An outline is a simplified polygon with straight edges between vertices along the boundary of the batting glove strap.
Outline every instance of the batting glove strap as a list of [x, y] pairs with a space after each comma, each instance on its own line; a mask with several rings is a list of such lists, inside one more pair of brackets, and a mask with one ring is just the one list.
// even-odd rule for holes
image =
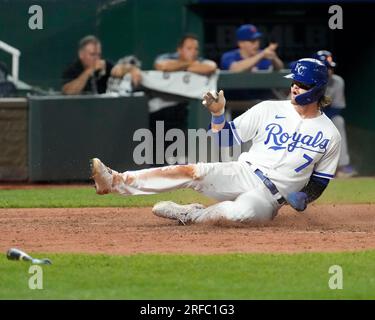
[[225, 118], [224, 113], [218, 116], [212, 115], [212, 117], [211, 122], [215, 124], [221, 124], [225, 122]]

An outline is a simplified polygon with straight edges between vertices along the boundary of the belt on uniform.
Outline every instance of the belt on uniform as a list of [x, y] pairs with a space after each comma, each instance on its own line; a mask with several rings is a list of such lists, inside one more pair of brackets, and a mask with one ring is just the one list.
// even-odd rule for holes
[[[262, 181], [267, 188], [268, 188], [272, 195], [280, 194], [281, 195], [278, 190], [274, 183], [267, 177], [266, 177], [260, 169], [255, 169], [254, 172]], [[281, 196], [277, 201], [281, 206], [283, 204], [287, 202], [286, 201], [285, 198]], [[246, 162], [250, 165], [252, 164], [250, 162]]]

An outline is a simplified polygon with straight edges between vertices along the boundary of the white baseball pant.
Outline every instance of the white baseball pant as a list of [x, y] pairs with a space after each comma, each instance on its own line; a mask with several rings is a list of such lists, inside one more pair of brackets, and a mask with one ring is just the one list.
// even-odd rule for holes
[[203, 163], [171, 166], [133, 171], [127, 171], [123, 173], [114, 174], [112, 191], [124, 195], [136, 195], [153, 194], [183, 188], [191, 188], [221, 202], [203, 209], [198, 209], [191, 217], [193, 221], [200, 222], [211, 220], [216, 220], [222, 218], [233, 221], [246, 221], [250, 220], [263, 221], [271, 220], [275, 217], [280, 206], [276, 198], [255, 174], [247, 163], [237, 161], [235, 162], [209, 163]]

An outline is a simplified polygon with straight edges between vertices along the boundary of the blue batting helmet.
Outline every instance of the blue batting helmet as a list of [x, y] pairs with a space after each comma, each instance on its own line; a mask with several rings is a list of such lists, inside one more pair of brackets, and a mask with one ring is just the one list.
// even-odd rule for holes
[[301, 83], [313, 87], [305, 93], [299, 95], [295, 97], [296, 102], [300, 105], [306, 105], [317, 101], [323, 96], [325, 92], [328, 79], [328, 71], [326, 66], [321, 62], [315, 59], [309, 58], [305, 58], [297, 61], [292, 68], [291, 73], [285, 76], [287, 78], [292, 79]]
[[325, 64], [327, 68], [332, 68], [336, 67], [336, 62], [333, 61], [332, 54], [330, 51], [324, 50], [320, 50], [313, 55], [313, 59], [314, 58], [320, 61]]

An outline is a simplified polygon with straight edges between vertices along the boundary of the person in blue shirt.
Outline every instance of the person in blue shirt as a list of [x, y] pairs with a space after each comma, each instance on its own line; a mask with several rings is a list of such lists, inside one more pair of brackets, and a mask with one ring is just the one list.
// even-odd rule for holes
[[278, 56], [276, 52], [278, 45], [277, 43], [271, 43], [264, 49], [260, 51], [260, 40], [263, 34], [253, 25], [248, 24], [240, 26], [237, 30], [236, 35], [238, 48], [227, 52], [222, 55], [221, 62], [221, 70], [228, 70], [234, 72], [244, 72], [248, 71], [253, 72], [259, 70], [278, 70], [282, 69], [284, 65]]
[[[248, 72], [281, 70], [285, 66], [278, 56], [276, 52], [278, 45], [277, 43], [270, 43], [269, 46], [262, 50], [260, 48], [260, 39], [262, 38], [262, 34], [254, 25], [246, 24], [239, 27], [236, 32], [236, 36], [238, 48], [224, 53], [221, 59], [221, 70], [228, 70], [231, 72]], [[226, 94], [229, 100], [234, 101], [247, 101], [247, 107], [251, 106], [263, 100], [273, 99], [274, 95], [270, 89], [258, 89], [254, 90], [236, 89], [226, 90]], [[228, 110], [233, 118], [237, 117], [245, 111], [245, 109], [237, 110], [228, 106]]]

